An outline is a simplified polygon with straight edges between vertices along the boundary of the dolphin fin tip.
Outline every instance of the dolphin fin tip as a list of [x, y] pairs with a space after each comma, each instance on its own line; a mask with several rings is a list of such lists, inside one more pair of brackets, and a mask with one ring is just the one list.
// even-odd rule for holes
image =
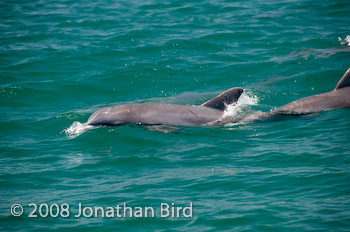
[[335, 88], [336, 89], [338, 89], [346, 87], [350, 87], [350, 68], [349, 68], [342, 77], [337, 84]]
[[224, 110], [226, 106], [227, 105], [231, 104], [237, 101], [243, 92], [244, 91], [242, 88], [238, 87], [233, 87], [235, 88], [231, 88], [225, 91], [216, 97], [202, 104], [202, 106], [204, 106], [212, 108], [219, 110]]

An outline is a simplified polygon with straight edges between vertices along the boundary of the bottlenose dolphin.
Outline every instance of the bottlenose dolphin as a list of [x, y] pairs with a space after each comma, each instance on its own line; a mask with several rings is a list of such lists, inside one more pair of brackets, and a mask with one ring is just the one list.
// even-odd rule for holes
[[340, 108], [350, 108], [350, 67], [337, 84], [334, 90], [321, 94], [315, 95], [297, 100], [276, 109], [266, 116], [270, 116], [278, 114], [305, 114], [314, 113]]
[[236, 87], [227, 90], [216, 97], [206, 102], [199, 106], [189, 105], [156, 104], [136, 104], [122, 105], [114, 107], [110, 107], [104, 108], [92, 114], [86, 123], [89, 125], [96, 126], [100, 125], [113, 126], [125, 124], [136, 124], [159, 125], [191, 126], [200, 126], [220, 120], [224, 113], [225, 106], [233, 103], [237, 101], [243, 92], [243, 88]]
[[[223, 119], [225, 109], [227, 105], [235, 103], [239, 98], [243, 92], [242, 88], [236, 87], [227, 90], [216, 97], [206, 102], [199, 106], [191, 105], [154, 104], [130, 104], [104, 108], [92, 114], [88, 120], [86, 125], [97, 126], [101, 125], [110, 126], [115, 126], [125, 124], [167, 125], [182, 126], [201, 126], [219, 122]], [[292, 114], [301, 114], [316, 113], [322, 111], [330, 110], [338, 108], [350, 108], [350, 67], [333, 90], [329, 92], [308, 97], [297, 100], [269, 112], [264, 113], [258, 120], [262, 120], [277, 115]]]

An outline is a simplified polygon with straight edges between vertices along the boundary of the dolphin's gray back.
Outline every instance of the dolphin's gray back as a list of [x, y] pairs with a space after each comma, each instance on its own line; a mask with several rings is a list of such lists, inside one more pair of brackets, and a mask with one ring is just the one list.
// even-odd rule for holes
[[231, 88], [200, 106], [184, 105], [154, 104], [142, 104], [120, 105], [120, 106], [104, 108], [91, 115], [87, 123], [90, 125], [105, 125], [112, 126], [124, 124], [133, 124], [138, 123], [155, 125], [159, 124], [164, 125], [193, 126], [200, 126], [212, 122], [214, 122], [221, 119], [224, 113], [224, 109], [226, 105], [231, 104], [237, 101], [243, 92], [243, 88]]
[[277, 109], [272, 112], [272, 114], [297, 114], [312, 113], [329, 110], [340, 108], [350, 108], [350, 69], [348, 69], [338, 83], [333, 91], [300, 99], [292, 102]]
[[277, 109], [272, 112], [274, 114], [299, 114], [312, 113], [340, 108], [350, 108], [350, 87], [346, 87], [344, 88], [338, 89], [322, 94], [312, 96], [300, 99], [292, 102], [281, 107]]
[[200, 126], [218, 120], [223, 116], [223, 112], [212, 108], [201, 106], [180, 105], [158, 104], [134, 104], [132, 105], [122, 105], [114, 107], [104, 108], [94, 113], [88, 120], [88, 125], [107, 125], [111, 126], [125, 124], [136, 124], [134, 123], [149, 124], [175, 125], [184, 126]]

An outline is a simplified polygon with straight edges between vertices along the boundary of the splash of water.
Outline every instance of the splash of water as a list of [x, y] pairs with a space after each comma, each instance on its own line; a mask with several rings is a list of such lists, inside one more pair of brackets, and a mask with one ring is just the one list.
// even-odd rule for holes
[[71, 126], [64, 130], [65, 134], [66, 132], [67, 137], [71, 139], [76, 137], [80, 135], [86, 131], [91, 129], [95, 127], [87, 124], [88, 123], [81, 123], [78, 121], [74, 121]]
[[252, 111], [251, 106], [259, 105], [258, 104], [258, 100], [259, 101], [258, 97], [251, 92], [246, 90], [245, 90], [243, 94], [242, 94], [237, 102], [233, 104], [227, 105], [222, 119], [221, 122], [222, 123], [226, 126], [230, 126], [242, 124], [258, 119], [263, 113], [264, 112], [258, 111]]
[[348, 35], [343, 39], [340, 37], [338, 37], [338, 40], [342, 46], [343, 45], [350, 46], [350, 35]]

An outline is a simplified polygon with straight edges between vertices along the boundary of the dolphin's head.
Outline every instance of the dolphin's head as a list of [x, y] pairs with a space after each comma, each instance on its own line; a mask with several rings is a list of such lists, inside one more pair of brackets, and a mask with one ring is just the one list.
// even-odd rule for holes
[[128, 112], [126, 111], [121, 107], [107, 107], [109, 108], [104, 108], [98, 111], [97, 111], [90, 116], [87, 122], [88, 125], [99, 126], [97, 125], [115, 126], [119, 125], [124, 124], [127, 117]]

